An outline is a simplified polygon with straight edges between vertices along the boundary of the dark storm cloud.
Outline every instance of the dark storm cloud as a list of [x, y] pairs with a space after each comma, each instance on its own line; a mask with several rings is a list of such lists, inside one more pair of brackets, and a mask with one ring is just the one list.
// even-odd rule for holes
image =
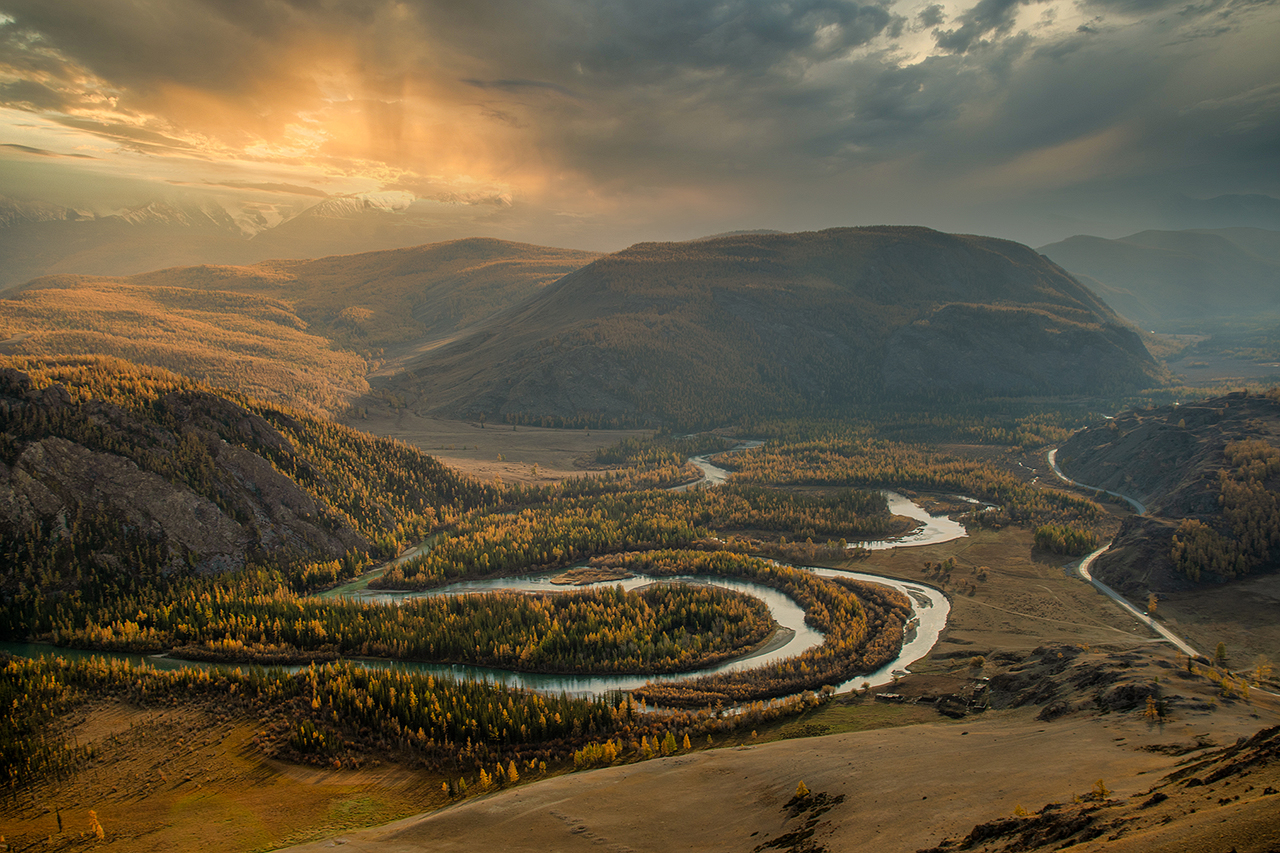
[[[835, 0], [487, 0], [0, 0], [11, 21], [0, 30], [0, 102], [139, 150], [193, 150], [184, 125], [205, 113], [200, 96], [229, 113], [221, 144], [249, 126], [267, 140], [273, 127], [304, 123], [327, 108], [370, 127], [375, 143], [351, 157], [420, 157], [426, 165], [402, 180], [433, 183], [434, 151], [468, 120], [476, 138], [497, 135], [489, 175], [505, 176], [532, 162], [553, 188], [619, 199], [671, 189], [754, 197], [763, 211], [786, 196], [797, 207], [829, 194], [832, 208], [866, 186], [865, 169], [885, 165], [891, 180], [942, 193], [953, 183], [993, 180], [985, 171], [1022, 163], [1035, 180], [1073, 180], [1070, 169], [1103, 166], [1145, 174], [1212, 163], [1250, 163], [1280, 173], [1275, 133], [1280, 96], [1256, 82], [1280, 78], [1280, 66], [1264, 41], [1275, 34], [1275, 0], [982, 0], [959, 5], [902, 6], [891, 0], [852, 3]], [[1084, 160], [1052, 176], [1053, 165], [1027, 166], [1038, 154], [1096, 138], [1098, 163]], [[415, 104], [428, 104], [427, 144], [401, 140]], [[109, 100], [123, 116], [116, 122], [89, 109]], [[1024, 32], [1017, 22], [1030, 6], [1040, 23]], [[95, 76], [96, 91], [76, 89], [85, 74]], [[348, 75], [333, 83], [333, 66]]]
[[754, 74], [784, 65], [825, 60], [868, 42], [890, 25], [893, 16], [882, 6], [830, 0], [795, 0], [765, 4], [748, 0], [659, 0], [650, 3], [616, 2], [605, 4], [596, 15], [595, 39], [583, 46], [583, 62], [589, 70], [613, 74], [636, 74], [648, 77], [678, 68], [735, 70]]
[[935, 27], [941, 24], [946, 18], [943, 7], [937, 4], [933, 4], [920, 11], [918, 15], [919, 22], [925, 27]]
[[[890, 27], [893, 17], [881, 3], [862, 4], [840, 0], [784, 0], [765, 4], [756, 0], [618, 0], [587, 5], [549, 0], [522, 3], [512, 0], [467, 4], [446, 0], [335, 0], [331, 2], [213, 0], [2, 0], [0, 8], [14, 19], [11, 33], [38, 34], [44, 46], [52, 46], [84, 68], [119, 87], [144, 92], [166, 83], [215, 92], [250, 91], [290, 71], [304, 79], [307, 69], [291, 69], [280, 47], [308, 38], [358, 45], [371, 75], [394, 70], [399, 64], [430, 63], [466, 56], [491, 69], [526, 70], [533, 66], [570, 75], [574, 66], [596, 76], [654, 79], [677, 69], [725, 70], [754, 73], [781, 65], [820, 61], [866, 43]], [[540, 74], [515, 73], [496, 75], [464, 75], [463, 81], [499, 84], [534, 84], [571, 89]], [[400, 44], [371, 41], [394, 34], [404, 37]]]
[[1104, 13], [1114, 13], [1130, 17], [1140, 17], [1163, 13], [1173, 14], [1184, 19], [1189, 19], [1214, 15], [1224, 19], [1229, 18], [1234, 14], [1247, 9], [1276, 5], [1277, 0], [1203, 0], [1203, 2], [1188, 2], [1188, 0], [1085, 0], [1085, 7]]
[[[40, 48], [52, 47], [87, 70], [119, 86], [146, 91], [159, 84], [172, 83], [213, 90], [237, 86], [264, 70], [273, 54], [269, 47], [282, 28], [278, 3], [207, 3], [191, 0], [133, 3], [126, 0], [4, 0], [0, 9], [15, 20], [9, 29], [19, 34], [38, 35]], [[26, 51], [19, 60], [29, 62], [35, 51]]]
[[935, 34], [938, 47], [949, 52], [964, 53], [978, 46], [988, 36], [1006, 34], [1012, 29], [1019, 7], [1035, 2], [1045, 2], [1045, 0], [980, 0], [976, 5], [956, 18], [957, 28], [945, 31], [939, 30]]

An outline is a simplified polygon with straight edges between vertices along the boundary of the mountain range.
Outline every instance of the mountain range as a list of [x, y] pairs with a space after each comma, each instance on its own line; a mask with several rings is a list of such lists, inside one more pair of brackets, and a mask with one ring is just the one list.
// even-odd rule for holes
[[403, 349], [446, 337], [528, 297], [555, 280], [598, 256], [593, 253], [554, 249], [475, 238], [404, 249], [302, 261], [282, 260], [251, 265], [178, 267], [127, 277], [56, 275], [33, 280], [0, 297], [0, 352], [20, 358], [53, 358], [108, 355], [166, 369], [261, 399], [332, 413], [368, 389], [366, 374]]
[[692, 425], [730, 422], [751, 414], [838, 411], [865, 401], [905, 396], [1062, 394], [1148, 387], [1164, 375], [1135, 332], [1097, 297], [1055, 265], [1021, 244], [991, 238], [946, 234], [917, 227], [874, 227], [791, 234], [747, 234], [683, 243], [640, 244], [594, 261], [445, 346], [424, 353], [385, 383], [421, 411], [446, 416], [477, 416], [583, 424], [632, 422], [652, 418]]
[[232, 209], [212, 200], [191, 201], [157, 200], [107, 214], [0, 196], [0, 256], [6, 260], [0, 271], [0, 290], [49, 274], [129, 275], [168, 267], [207, 264], [250, 264], [273, 258], [310, 258], [415, 246], [459, 235], [442, 229], [438, 223], [406, 212], [407, 198], [388, 198], [378, 194], [328, 197], [296, 213], [262, 209], [251, 205]]
[[1162, 331], [1195, 331], [1208, 321], [1261, 318], [1280, 315], [1280, 232], [1253, 228], [1232, 228], [1216, 230], [1146, 231], [1116, 240], [1081, 235], [1040, 248], [1040, 252], [1062, 266], [1102, 297], [1116, 311], [1144, 328]]

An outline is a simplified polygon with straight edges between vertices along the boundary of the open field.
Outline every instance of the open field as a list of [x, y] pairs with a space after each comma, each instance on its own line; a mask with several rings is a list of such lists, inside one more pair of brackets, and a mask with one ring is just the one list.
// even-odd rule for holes
[[548, 484], [586, 473], [577, 460], [592, 456], [599, 447], [611, 445], [628, 438], [650, 436], [651, 430], [622, 430], [554, 429], [528, 426], [448, 420], [418, 415], [408, 410], [373, 404], [367, 406], [367, 417], [349, 418], [344, 422], [358, 429], [411, 444], [438, 458], [447, 465], [489, 483], [496, 477], [507, 483]]
[[1193, 591], [1162, 594], [1157, 612], [1166, 624], [1188, 637], [1195, 648], [1205, 654], [1212, 654], [1219, 641], [1226, 645], [1229, 663], [1233, 668], [1251, 669], [1258, 655], [1265, 655], [1274, 662], [1280, 659], [1280, 584], [1280, 576], [1271, 574], [1246, 578], [1225, 586], [1206, 586]]
[[[269, 849], [391, 819], [444, 802], [436, 777], [394, 766], [354, 770], [328, 771], [266, 760], [254, 747], [257, 721], [207, 705], [142, 708], [119, 702], [100, 702], [78, 709], [68, 720], [79, 743], [96, 745], [99, 757], [83, 767], [68, 782], [45, 784], [23, 792], [14, 800], [0, 800], [0, 830], [11, 850], [77, 850], [92, 846], [112, 850], [192, 851], [252, 851]], [[94, 810], [105, 832], [105, 843], [93, 842], [88, 811]]]
[[[1144, 747], [1172, 743], [1193, 747], [1208, 721], [1195, 719], [1161, 728], [1120, 716], [1107, 719], [1084, 717], [1045, 724], [1025, 712], [991, 712], [978, 719], [837, 735], [718, 750], [571, 775], [455, 805], [429, 815], [296, 848], [299, 852], [329, 849], [333, 843], [363, 851], [503, 849], [508, 851], [581, 850], [641, 851], [692, 850], [753, 850], [797, 828], [784, 807], [801, 780], [813, 793], [844, 798], [823, 816], [813, 840], [824, 847], [804, 848], [783, 843], [776, 849], [917, 850], [968, 832], [976, 823], [1013, 815], [1018, 806], [1033, 808], [1086, 794], [1100, 777], [1117, 799], [1143, 795], [1179, 759]], [[1228, 741], [1257, 729], [1241, 721], [1219, 735]]]
[[[1144, 646], [1154, 642], [1149, 630], [1113, 605], [1074, 573], [1075, 558], [1032, 551], [1031, 532], [1013, 527], [1001, 531], [978, 531], [964, 539], [938, 545], [874, 552], [870, 558], [856, 563], [858, 570], [938, 584], [937, 576], [924, 570], [925, 561], [937, 563], [952, 557], [957, 563], [950, 584], [941, 584], [953, 603], [948, 626], [936, 651], [973, 648], [976, 655], [995, 649], [1029, 649], [1047, 643], [1075, 643]], [[987, 580], [977, 580], [981, 567], [987, 567]]]

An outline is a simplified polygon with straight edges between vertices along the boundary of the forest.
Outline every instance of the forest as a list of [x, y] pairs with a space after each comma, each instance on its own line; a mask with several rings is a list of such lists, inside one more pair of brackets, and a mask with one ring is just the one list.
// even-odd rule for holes
[[57, 779], [94, 757], [92, 748], [80, 746], [55, 725], [61, 714], [87, 703], [113, 697], [141, 708], [204, 704], [252, 716], [263, 727], [256, 744], [266, 755], [327, 767], [359, 767], [376, 756], [394, 757], [408, 766], [428, 768], [449, 776], [448, 794], [458, 796], [548, 774], [548, 765], [587, 766], [635, 761], [689, 749], [691, 736], [699, 741], [803, 711], [826, 700], [814, 692], [745, 706], [739, 715], [724, 718], [710, 710], [652, 714], [630, 697], [572, 698], [392, 670], [374, 670], [343, 662], [314, 665], [293, 673], [277, 668], [189, 668], [165, 671], [105, 660], [0, 658], [0, 799], [11, 797], [33, 781]]
[[885, 499], [879, 493], [845, 489], [823, 496], [800, 495], [756, 487], [726, 485], [718, 488], [677, 493], [656, 490], [607, 494], [588, 499], [572, 498], [556, 499], [515, 512], [475, 511], [440, 536], [427, 555], [396, 565], [370, 586], [385, 589], [422, 589], [464, 576], [497, 574], [561, 567], [594, 555], [618, 551], [683, 546], [709, 538], [713, 530], [781, 531], [804, 537], [823, 536], [852, 540], [880, 538], [894, 530]]
[[768, 484], [774, 487], [819, 485], [848, 487], [906, 489], [960, 494], [990, 503], [993, 508], [972, 512], [972, 522], [984, 526], [1061, 524], [1084, 533], [1104, 518], [1104, 510], [1092, 500], [1055, 489], [1035, 487], [1006, 470], [979, 459], [964, 457], [930, 445], [889, 441], [865, 435], [860, 430], [829, 423], [815, 423], [802, 430], [795, 423], [761, 447], [739, 453], [718, 455], [714, 463], [734, 472], [734, 483]]
[[1264, 568], [1273, 568], [1280, 551], [1280, 496], [1277, 489], [1280, 472], [1280, 451], [1263, 439], [1246, 439], [1226, 444], [1223, 452], [1225, 465], [1217, 474], [1217, 491], [1221, 514], [1215, 523], [1206, 523], [1197, 518], [1182, 519], [1172, 539], [1170, 554], [1178, 570], [1191, 580], [1198, 581], [1208, 573], [1226, 579], [1242, 577]]
[[75, 648], [145, 653], [169, 652], [179, 658], [237, 663], [284, 664], [352, 657], [463, 664], [557, 673], [662, 673], [696, 669], [738, 654], [769, 637], [773, 626], [766, 606], [757, 599], [727, 590], [682, 584], [659, 584], [631, 593], [612, 587], [532, 595], [500, 592], [410, 599], [396, 605], [299, 596], [280, 586], [270, 593], [250, 594], [202, 579], [183, 579], [152, 590], [83, 608], [62, 604], [37, 627], [48, 631], [55, 643]]
[[[978, 499], [966, 522], [978, 526], [1024, 525], [1034, 530], [1037, 546], [1069, 554], [1093, 546], [1102, 509], [1091, 500], [1028, 485], [998, 465], [917, 442], [912, 436], [938, 432], [1017, 444], [1063, 433], [1073, 417], [1064, 413], [903, 417], [889, 440], [872, 421], [761, 421], [752, 427], [765, 446], [726, 454], [736, 443], [713, 435], [630, 440], [601, 448], [587, 466], [611, 469], [542, 487], [483, 483], [458, 475], [415, 447], [363, 434], [303, 412], [224, 392], [158, 369], [87, 357], [27, 363], [5, 375], [0, 457], [11, 466], [41, 442], [57, 439], [128, 463], [200, 497], [247, 530], [264, 530], [255, 495], [242, 490], [236, 453], [251, 454], [296, 492], [296, 506], [315, 506], [307, 522], [341, 545], [335, 550], [253, 548], [234, 566], [210, 572], [208, 557], [159, 532], [124, 522], [124, 508], [69, 495], [62, 514], [21, 516], [3, 529], [0, 637], [40, 639], [71, 648], [157, 653], [213, 664], [254, 665], [248, 669], [197, 668], [165, 673], [100, 662], [4, 661], [2, 746], [12, 783], [65, 769], [86, 758], [45, 725], [64, 708], [103, 694], [156, 703], [192, 696], [236, 704], [267, 721], [262, 749], [295, 760], [329, 763], [389, 751], [454, 774], [453, 795], [544, 772], [548, 762], [590, 766], [678, 752], [729, 724], [714, 709], [737, 706], [736, 726], [795, 712], [896, 656], [911, 609], [905, 597], [884, 587], [825, 579], [782, 561], [844, 563], [858, 558], [857, 542], [897, 535], [907, 528], [889, 513], [882, 487], [959, 494]], [[358, 667], [349, 658], [472, 664], [537, 672], [658, 674], [700, 669], [760, 645], [775, 628], [760, 601], [721, 589], [660, 582], [683, 574], [738, 578], [775, 588], [798, 602], [824, 641], [798, 656], [752, 669], [647, 685], [631, 696], [586, 701]], [[634, 593], [609, 586], [535, 596], [498, 593], [417, 598], [392, 606], [316, 595], [418, 543], [421, 553], [390, 566], [369, 585], [391, 590], [428, 590], [453, 580], [527, 573], [581, 564], [647, 574], [661, 581]], [[713, 489], [667, 490], [696, 478], [685, 459], [706, 452], [735, 473], [734, 482]], [[1244, 449], [1241, 466], [1271, 473]], [[258, 666], [306, 665], [300, 673]]]
[[887, 587], [846, 580], [827, 579], [798, 568], [731, 552], [695, 552], [664, 550], [596, 558], [594, 565], [616, 567], [653, 576], [693, 574], [743, 578], [778, 589], [802, 605], [807, 623], [825, 633], [822, 645], [794, 657], [745, 671], [703, 676], [674, 683], [651, 683], [634, 694], [663, 705], [690, 707], [730, 705], [836, 685], [859, 673], [872, 672], [893, 658], [901, 647], [903, 628], [910, 614], [910, 605], [905, 595]]

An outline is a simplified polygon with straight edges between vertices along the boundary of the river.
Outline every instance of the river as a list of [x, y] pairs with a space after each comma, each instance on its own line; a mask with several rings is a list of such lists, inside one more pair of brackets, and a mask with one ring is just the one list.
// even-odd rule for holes
[[[805, 624], [803, 610], [793, 600], [774, 589], [745, 581], [701, 576], [656, 579], [639, 575], [625, 580], [601, 582], [633, 589], [656, 582], [700, 583], [745, 593], [764, 601], [778, 627], [773, 639], [757, 650], [710, 667], [682, 673], [651, 675], [567, 675], [523, 672], [465, 665], [356, 659], [361, 665], [469, 679], [547, 692], [586, 696], [633, 690], [648, 682], [677, 680], [756, 667], [799, 654], [820, 644], [824, 635]], [[942, 592], [926, 585], [871, 574], [816, 567], [802, 567], [824, 577], [841, 577], [893, 587], [909, 596], [913, 610], [900, 654], [883, 668], [837, 685], [837, 690], [855, 689], [866, 683], [876, 687], [889, 682], [930, 651], [946, 624], [950, 604]], [[408, 560], [430, 547], [430, 539], [381, 567], [322, 595], [388, 604], [418, 597], [504, 591], [527, 592], [562, 592], [584, 588], [551, 584], [556, 572], [461, 582], [422, 592], [369, 590], [368, 583], [392, 565]], [[935, 517], [903, 495], [886, 491], [890, 512], [920, 521], [921, 526], [901, 538], [850, 545], [873, 550], [944, 543], [967, 535], [964, 526], [945, 516]], [[98, 656], [166, 669], [205, 665], [164, 656], [79, 651], [42, 644], [0, 643], [0, 650], [29, 657], [52, 653], [69, 658]], [[689, 460], [703, 472], [703, 479], [679, 490], [723, 483], [731, 473], [716, 466], [705, 456]], [[761, 442], [746, 442], [734, 451], [760, 446]]]
[[[523, 672], [465, 665], [356, 659], [361, 665], [486, 682], [553, 693], [587, 696], [634, 690], [647, 683], [670, 681], [756, 667], [800, 654], [821, 644], [825, 636], [805, 623], [803, 611], [796, 602], [775, 589], [746, 581], [702, 576], [660, 578], [637, 575], [624, 580], [600, 583], [632, 589], [658, 582], [698, 583], [740, 592], [764, 600], [778, 628], [773, 640], [754, 652], [706, 668], [682, 673], [650, 675], [572, 675]], [[857, 676], [837, 686], [838, 690], [854, 689], [868, 682], [874, 687], [887, 683], [930, 650], [946, 624], [950, 604], [939, 590], [918, 583], [901, 581], [871, 574], [816, 567], [800, 567], [824, 577], [840, 577], [889, 586], [908, 594], [914, 611], [901, 652], [894, 660], [875, 672]], [[346, 596], [358, 600], [388, 604], [420, 597], [469, 594], [502, 590], [520, 592], [568, 592], [586, 587], [553, 585], [550, 580], [559, 572], [479, 581], [466, 581], [422, 592], [366, 591]], [[80, 651], [36, 643], [0, 643], [0, 650], [27, 657], [55, 654], [74, 659], [96, 656], [164, 669], [213, 666], [157, 655]]]

